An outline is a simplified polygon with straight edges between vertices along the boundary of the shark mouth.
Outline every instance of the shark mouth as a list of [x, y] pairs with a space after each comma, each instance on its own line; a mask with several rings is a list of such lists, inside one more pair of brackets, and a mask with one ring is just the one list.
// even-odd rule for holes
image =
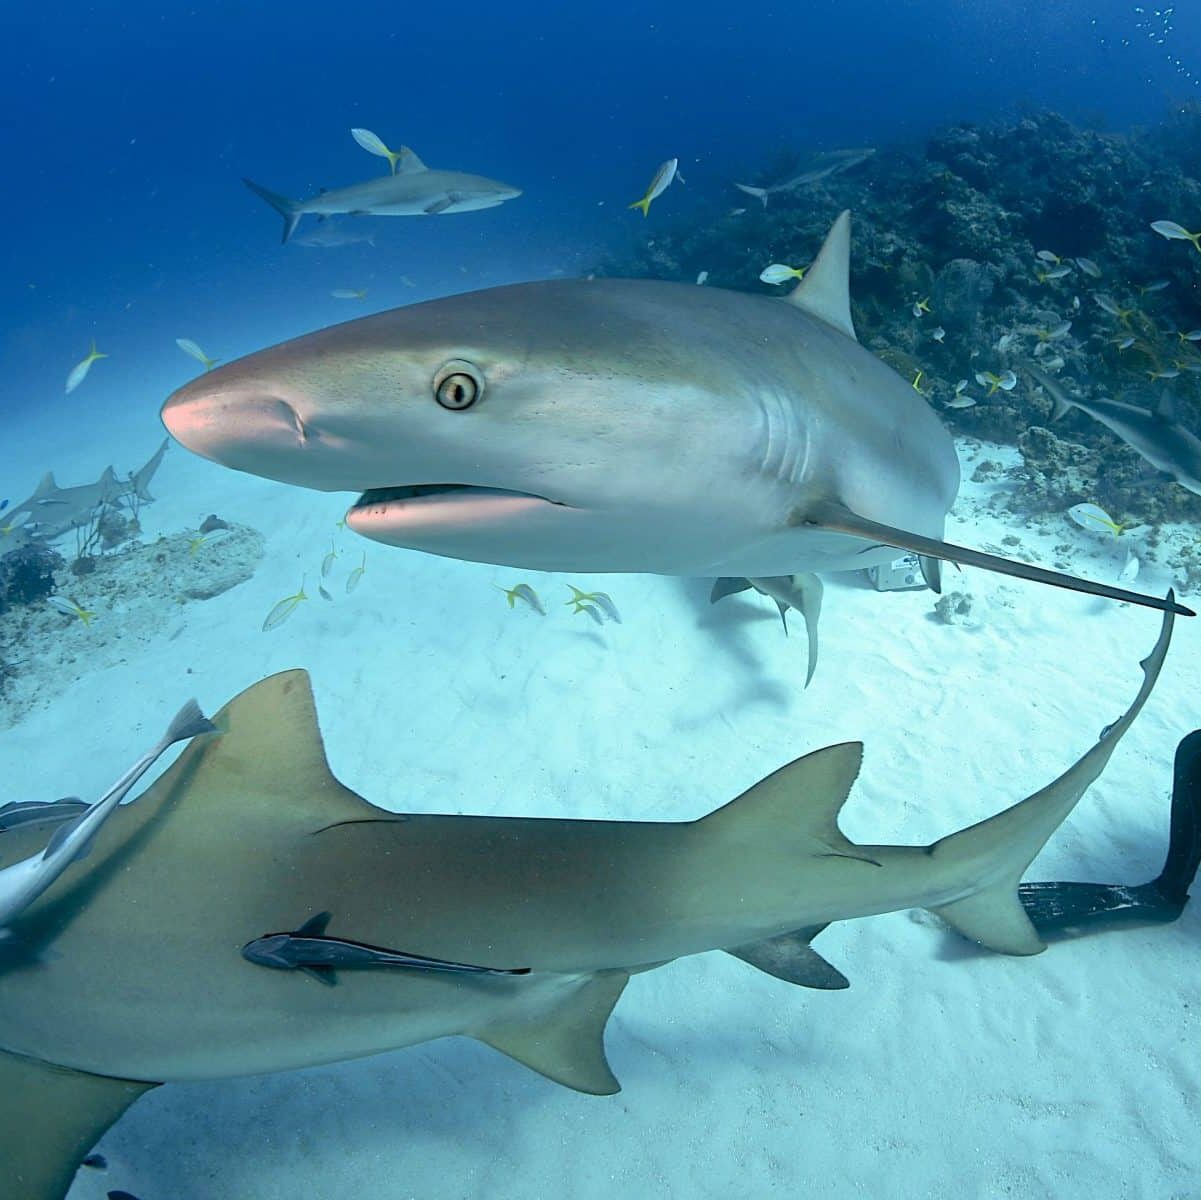
[[446, 483], [442, 484], [418, 484], [372, 489], [362, 493], [352, 506], [350, 511], [449, 497], [474, 500], [486, 505], [492, 497], [499, 502], [522, 500], [558, 505], [563, 503], [539, 495], [519, 491], [462, 484]]

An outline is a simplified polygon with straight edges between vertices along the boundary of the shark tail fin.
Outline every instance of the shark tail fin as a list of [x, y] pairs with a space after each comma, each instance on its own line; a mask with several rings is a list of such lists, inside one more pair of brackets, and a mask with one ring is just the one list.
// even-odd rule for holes
[[1027, 369], [1051, 399], [1053, 407], [1050, 416], [1052, 423], [1060, 420], [1069, 410], [1072, 406], [1063, 388], [1047, 374], [1032, 365], [1028, 365]]
[[0, 1160], [3, 1164], [5, 1200], [63, 1200], [84, 1157], [104, 1133], [137, 1098], [157, 1084], [103, 1077], [76, 1071], [0, 1051]]
[[284, 219], [282, 242], [287, 243], [295, 231], [301, 216], [300, 203], [273, 192], [259, 185], [247, 178], [243, 178], [243, 183], [253, 192], [275, 209]]
[[[1158, 677], [1170, 641], [1174, 616], [1166, 609], [1158, 641], [1141, 665], [1145, 676], [1137, 696], [1121, 718], [1105, 728], [1096, 744], [1054, 782], [995, 816], [937, 842], [928, 851], [932, 859], [948, 870], [950, 879], [962, 878], [964, 891], [943, 905], [930, 908], [933, 912], [966, 937], [990, 949], [1007, 954], [1035, 954], [1045, 947], [1020, 898], [1019, 883], [1022, 874], [1092, 783], [1099, 777], [1117, 744], [1143, 706]], [[968, 881], [985, 880], [982, 885], [971, 886]]]

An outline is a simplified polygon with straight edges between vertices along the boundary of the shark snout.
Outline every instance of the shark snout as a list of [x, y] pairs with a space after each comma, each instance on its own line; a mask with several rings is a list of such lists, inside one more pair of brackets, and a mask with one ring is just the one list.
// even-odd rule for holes
[[277, 393], [252, 387], [211, 387], [202, 379], [175, 392], [163, 405], [160, 417], [171, 436], [190, 451], [230, 468], [288, 480], [287, 467], [305, 447], [308, 437], [304, 421], [295, 407]]

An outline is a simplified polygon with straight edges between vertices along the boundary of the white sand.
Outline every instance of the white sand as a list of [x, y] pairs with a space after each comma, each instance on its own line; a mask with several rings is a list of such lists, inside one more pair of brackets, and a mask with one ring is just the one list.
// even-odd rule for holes
[[[601, 576], [572, 581], [612, 592], [625, 624], [600, 629], [567, 609], [565, 580], [378, 548], [342, 531], [331, 604], [312, 589], [343, 501], [227, 473], [173, 448], [159, 474], [147, 532], [179, 530], [212, 511], [265, 532], [268, 554], [254, 580], [214, 600], [185, 607], [181, 636], [132, 647], [127, 662], [54, 684], [46, 705], [0, 736], [1, 800], [95, 794], [126, 766], [190, 694], [210, 711], [265, 674], [300, 665], [310, 670], [334, 773], [373, 802], [393, 809], [639, 819], [691, 819], [723, 803], [790, 758], [845, 738], [866, 741], [866, 764], [842, 819], [853, 840], [924, 843], [1000, 809], [1048, 782], [1075, 760], [1132, 700], [1160, 623], [1157, 614], [973, 571], [948, 572], [947, 588], [970, 590], [981, 624], [970, 630], [936, 622], [930, 592], [878, 594], [856, 578], [828, 579], [817, 676], [805, 692], [803, 630], [785, 640], [772, 602], [750, 594], [709, 607], [707, 581]], [[1064, 942], [1032, 960], [977, 953], [920, 912], [832, 926], [816, 945], [853, 982], [850, 991], [822, 994], [790, 986], [717, 952], [633, 978], [607, 1030], [606, 1051], [625, 1090], [613, 1098], [584, 1097], [552, 1084], [479, 1044], [456, 1038], [349, 1064], [272, 1077], [162, 1087], [139, 1101], [102, 1141], [108, 1171], [81, 1170], [71, 1200], [122, 1187], [145, 1200], [272, 1200], [299, 1197], [441, 1198], [788, 1197], [1196, 1196], [1201, 970], [1196, 906], [1176, 924]], [[1158, 873], [1166, 843], [1171, 761], [1178, 740], [1196, 724], [1201, 622], [1182, 620], [1158, 687], [1104, 775], [1032, 868], [1029, 877], [1138, 882]], [[84, 442], [48, 424], [21, 428], [2, 467], [14, 503], [50, 464], [64, 484], [92, 477], [116, 451], [133, 466], [157, 444], [151, 411], [123, 412]], [[986, 510], [991, 486], [967, 484], [948, 539], [995, 546], [1013, 527]], [[1055, 537], [1022, 529], [1023, 553], [1073, 539], [1082, 570], [1117, 570], [1087, 562], [1092, 540], [1064, 521]], [[278, 631], [261, 633], [263, 616], [307, 574], [312, 598]], [[550, 615], [509, 609], [493, 583], [536, 585]], [[351, 597], [341, 588], [365, 548], [368, 572]], [[1146, 564], [1137, 586], [1162, 592], [1171, 578]]]

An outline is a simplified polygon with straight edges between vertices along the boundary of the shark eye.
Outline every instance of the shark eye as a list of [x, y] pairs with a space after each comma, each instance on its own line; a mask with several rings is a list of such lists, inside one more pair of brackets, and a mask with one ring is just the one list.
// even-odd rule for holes
[[484, 390], [484, 378], [478, 368], [464, 360], [452, 360], [441, 367], [434, 376], [433, 383], [435, 398], [442, 407], [454, 411], [460, 411], [471, 407], [482, 397]]

